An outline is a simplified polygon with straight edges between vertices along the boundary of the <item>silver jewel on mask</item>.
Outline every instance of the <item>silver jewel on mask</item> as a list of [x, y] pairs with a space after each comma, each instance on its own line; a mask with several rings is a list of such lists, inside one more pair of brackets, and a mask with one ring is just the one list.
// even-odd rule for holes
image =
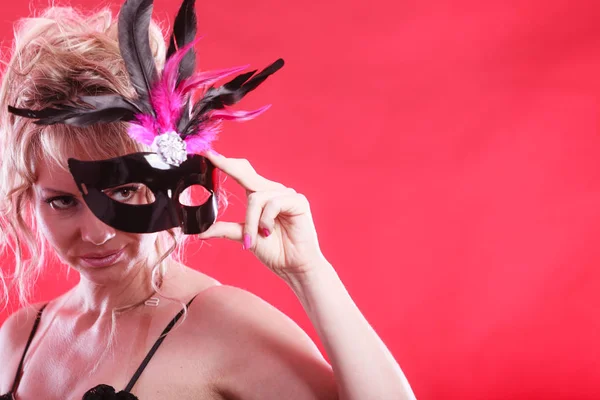
[[178, 166], [186, 160], [187, 158], [186, 144], [176, 132], [170, 131], [155, 137], [151, 147], [152, 151], [157, 153], [165, 162], [171, 165]]

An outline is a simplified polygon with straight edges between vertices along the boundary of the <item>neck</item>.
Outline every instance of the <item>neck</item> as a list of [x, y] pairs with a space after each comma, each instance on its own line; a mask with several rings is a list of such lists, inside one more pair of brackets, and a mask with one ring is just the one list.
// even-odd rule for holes
[[[142, 304], [155, 294], [152, 284], [151, 270], [146, 267], [140, 267], [118, 280], [104, 283], [95, 282], [82, 275], [80, 281], [74, 290], [74, 305], [81, 310], [82, 313], [89, 313], [96, 314], [100, 317], [104, 315], [110, 316], [114, 310], [125, 309], [129, 307]], [[156, 286], [160, 286], [161, 282], [156, 282]]]

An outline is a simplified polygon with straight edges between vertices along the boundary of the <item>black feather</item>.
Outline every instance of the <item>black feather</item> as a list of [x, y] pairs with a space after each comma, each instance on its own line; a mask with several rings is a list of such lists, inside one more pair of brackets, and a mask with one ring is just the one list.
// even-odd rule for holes
[[107, 123], [119, 121], [131, 121], [139, 111], [136, 105], [120, 96], [114, 95], [109, 95], [105, 96], [84, 96], [81, 99], [94, 108], [87, 108], [79, 106], [59, 105], [38, 110], [22, 109], [8, 106], [8, 111], [19, 116], [35, 119], [35, 124], [42, 125], [51, 125], [59, 123], [83, 127], [98, 123]]
[[259, 73], [254, 75], [256, 71], [252, 71], [239, 75], [221, 87], [208, 89], [202, 99], [193, 106], [191, 118], [185, 128], [180, 131], [181, 135], [184, 139], [198, 130], [197, 128], [207, 120], [206, 114], [210, 111], [220, 109], [234, 104], [241, 100], [245, 95], [257, 87], [271, 75], [283, 67], [284, 63], [283, 59], [278, 59], [273, 63]]
[[110, 123], [120, 121], [126, 122], [135, 119], [135, 113], [129, 109], [121, 108], [112, 108], [108, 109], [102, 109], [79, 113], [68, 118], [61, 122], [63, 123], [75, 126], [83, 127], [95, 124]]
[[155, 115], [149, 103], [151, 89], [158, 78], [158, 74], [150, 46], [149, 39], [149, 28], [153, 6], [153, 0], [126, 0], [120, 11], [118, 24], [118, 34], [119, 46], [121, 55], [124, 60], [131, 82], [137, 93], [145, 112], [145, 113]]
[[[167, 60], [179, 49], [183, 48], [195, 39], [197, 31], [197, 20], [195, 10], [195, 0], [184, 0], [179, 10], [174, 22], [173, 32], [171, 36], [168, 50], [166, 56]], [[186, 54], [182, 60], [179, 67], [179, 75], [177, 85], [184, 79], [189, 78], [195, 72], [196, 60], [196, 52], [191, 48]]]
[[179, 132], [183, 132], [188, 124], [190, 120], [190, 99], [188, 98], [183, 108], [181, 116], [178, 122], [177, 131]]
[[[242, 96], [253, 90], [257, 87], [263, 82], [271, 75], [276, 72], [284, 66], [284, 60], [280, 58], [270, 65], [264, 69], [245, 83], [242, 88], [243, 94]], [[224, 85], [227, 86], [227, 84]]]
[[56, 117], [62, 115], [67, 115], [68, 113], [72, 113], [75, 109], [74, 107], [64, 106], [49, 107], [41, 110], [34, 110], [22, 108], [18, 108], [8, 105], [8, 111], [12, 114], [23, 117], [37, 120], [36, 123], [40, 120], [44, 120]]
[[80, 100], [87, 104], [96, 109], [118, 108], [122, 108], [129, 109], [137, 113], [141, 113], [143, 105], [137, 100], [130, 100], [123, 97], [119, 95], [101, 95], [99, 96], [79, 96]]

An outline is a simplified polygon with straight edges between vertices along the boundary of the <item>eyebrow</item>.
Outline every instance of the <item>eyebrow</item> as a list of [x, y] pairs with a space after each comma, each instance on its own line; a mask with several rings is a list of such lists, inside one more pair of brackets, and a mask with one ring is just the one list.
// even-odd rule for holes
[[73, 193], [68, 192], [52, 188], [50, 188], [42, 187], [41, 190], [42, 192], [51, 194], [62, 195], [66, 195], [73, 196]]

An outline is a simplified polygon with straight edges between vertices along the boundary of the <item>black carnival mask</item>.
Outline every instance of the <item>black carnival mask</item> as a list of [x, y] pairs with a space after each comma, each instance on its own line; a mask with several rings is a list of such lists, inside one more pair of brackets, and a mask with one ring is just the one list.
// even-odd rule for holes
[[[134, 233], [152, 233], [180, 226], [185, 234], [197, 234], [204, 231], [215, 222], [217, 215], [217, 197], [215, 191], [218, 172], [209, 160], [199, 155], [189, 155], [181, 165], [175, 166], [166, 163], [155, 153], [135, 153], [120, 157], [97, 161], [82, 161], [71, 158], [68, 161], [69, 168], [86, 203], [95, 216], [108, 225], [122, 231]], [[148, 204], [130, 204], [112, 198], [108, 193], [115, 188], [123, 187], [130, 184], [144, 186], [150, 193]], [[192, 185], [200, 185], [208, 191], [208, 198], [203, 204], [194, 206], [183, 205], [180, 199], [181, 194]]]

